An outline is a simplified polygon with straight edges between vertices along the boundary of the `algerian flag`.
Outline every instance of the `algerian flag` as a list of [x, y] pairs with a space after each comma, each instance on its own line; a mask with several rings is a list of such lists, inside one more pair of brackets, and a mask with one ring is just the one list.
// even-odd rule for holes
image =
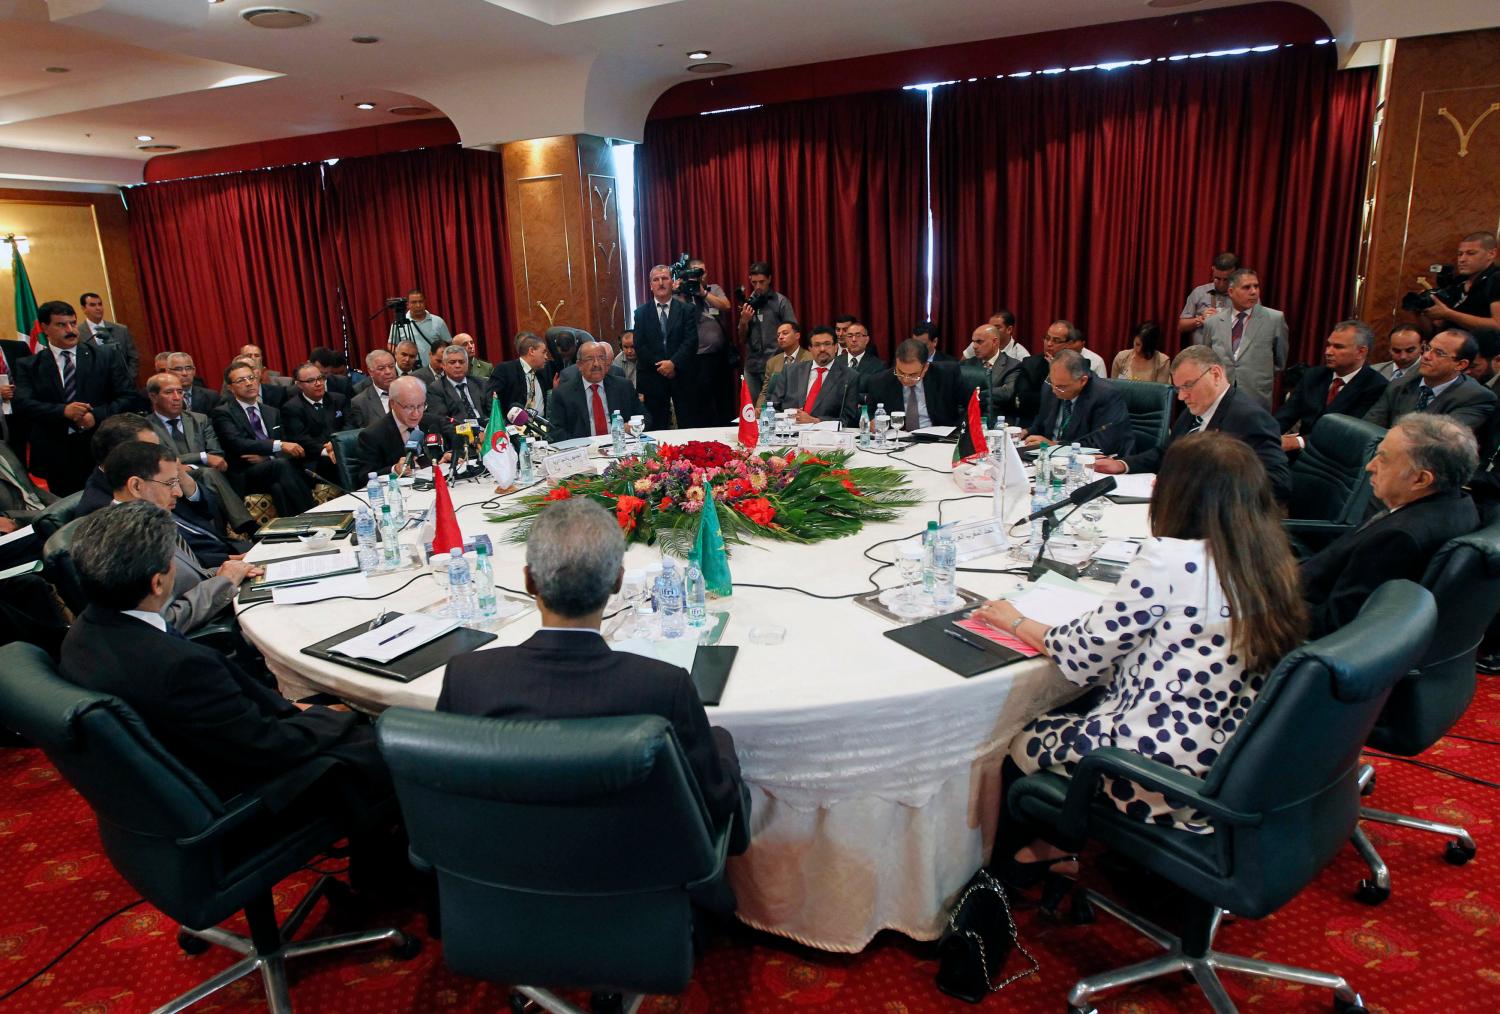
[[711, 485], [705, 481], [703, 488], [705, 495], [694, 550], [698, 556], [700, 569], [704, 577], [706, 589], [709, 593], [718, 597], [726, 597], [732, 595], [732, 580], [724, 541]]
[[16, 324], [16, 338], [27, 343], [32, 352], [36, 352], [40, 346], [46, 344], [38, 318], [36, 299], [23, 263], [15, 236], [8, 236], [12, 251], [12, 269], [14, 281], [14, 301]]
[[490, 416], [481, 441], [483, 465], [501, 489], [512, 487], [516, 480], [518, 460], [516, 450], [507, 436], [499, 398], [491, 399]]

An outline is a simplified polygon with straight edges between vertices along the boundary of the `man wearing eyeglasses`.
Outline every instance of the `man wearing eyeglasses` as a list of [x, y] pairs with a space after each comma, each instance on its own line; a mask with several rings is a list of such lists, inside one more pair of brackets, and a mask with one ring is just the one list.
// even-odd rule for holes
[[1068, 320], [1060, 319], [1051, 323], [1046, 330], [1041, 353], [1023, 358], [1018, 368], [1004, 370], [994, 401], [997, 411], [1008, 418], [1022, 421], [1034, 419], [1039, 411], [1042, 391], [1048, 379], [1050, 364], [1058, 353], [1065, 350], [1077, 352], [1082, 356], [1097, 377], [1108, 377], [1108, 371], [1101, 357], [1086, 348], [1085, 336]]
[[843, 422], [847, 425], [856, 425], [861, 404], [866, 404], [873, 416], [878, 406], [883, 404], [888, 412], [905, 412], [903, 428], [908, 431], [934, 426], [956, 426], [970, 390], [963, 390], [955, 363], [928, 363], [929, 347], [923, 340], [907, 339], [897, 347], [895, 361], [891, 369], [866, 380], [860, 398], [846, 400]]
[[228, 461], [231, 481], [243, 492], [267, 493], [271, 496], [280, 517], [291, 517], [306, 512], [314, 505], [309, 483], [304, 475], [305, 449], [301, 444], [283, 437], [280, 411], [261, 400], [261, 385], [251, 364], [237, 359], [225, 372], [225, 383], [232, 395], [213, 410], [212, 421]]
[[169, 353], [164, 372], [168, 372], [175, 376], [180, 386], [184, 412], [196, 412], [208, 417], [223, 399], [220, 393], [207, 387], [197, 375], [194, 360], [190, 354], [179, 352]]
[[1417, 370], [1388, 385], [1380, 399], [1364, 418], [1380, 426], [1390, 427], [1411, 411], [1447, 415], [1479, 434], [1494, 413], [1497, 399], [1494, 392], [1466, 374], [1477, 351], [1477, 342], [1468, 332], [1450, 328], [1435, 335], [1420, 358]]
[[451, 448], [457, 443], [453, 427], [439, 416], [428, 412], [428, 387], [415, 377], [401, 377], [391, 382], [389, 389], [389, 413], [362, 430], [357, 440], [355, 470], [359, 475], [395, 473], [402, 476], [409, 470], [408, 449], [414, 447], [418, 452], [411, 456], [414, 464], [427, 457], [427, 436], [437, 434], [439, 447], [443, 452], [438, 464], [451, 460]]
[[[1230, 384], [1220, 357], [1208, 345], [1193, 345], [1179, 352], [1172, 364], [1172, 377], [1178, 398], [1187, 410], [1180, 413], [1172, 428], [1167, 444], [1192, 432], [1217, 431], [1239, 438], [1249, 445], [1265, 467], [1278, 501], [1286, 502], [1291, 490], [1290, 468], [1281, 446], [1280, 429], [1275, 419], [1256, 399]], [[1094, 463], [1094, 470], [1100, 474], [1156, 473], [1167, 447], [1149, 449], [1121, 458], [1101, 458]]]
[[337, 485], [339, 476], [331, 437], [334, 432], [348, 428], [348, 400], [343, 396], [327, 389], [328, 377], [316, 362], [308, 361], [293, 370], [294, 384], [298, 393], [287, 401], [282, 409], [283, 436], [306, 449], [309, 465], [319, 476]]
[[1050, 367], [1049, 383], [1043, 391], [1038, 416], [1031, 422], [1025, 442], [1027, 447], [1038, 447], [1044, 442], [1059, 444], [1079, 443], [1097, 448], [1109, 455], [1129, 454], [1134, 449], [1134, 436], [1124, 396], [1108, 380], [1096, 377], [1079, 354], [1065, 349], [1055, 356]]

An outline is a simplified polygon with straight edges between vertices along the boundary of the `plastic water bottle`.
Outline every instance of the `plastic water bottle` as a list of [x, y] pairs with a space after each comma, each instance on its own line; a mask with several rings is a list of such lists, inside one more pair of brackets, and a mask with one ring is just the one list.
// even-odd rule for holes
[[656, 599], [661, 618], [661, 633], [664, 638], [671, 639], [681, 637], [685, 633], [684, 592], [681, 579], [672, 560], [669, 558], [663, 561], [661, 574], [656, 581]]
[[390, 504], [384, 504], [381, 508], [381, 516], [380, 531], [382, 542], [382, 564], [385, 569], [395, 569], [400, 565], [401, 553], [399, 538], [400, 527], [395, 521]]
[[371, 471], [368, 475], [366, 490], [366, 498], [373, 518], [378, 520], [381, 515], [381, 509], [385, 502], [383, 485], [376, 472]]
[[400, 490], [399, 479], [393, 471], [388, 478], [388, 485], [386, 495], [386, 502], [391, 506], [393, 515], [398, 526], [403, 526], [407, 520], [407, 516], [404, 504], [404, 499]]
[[617, 457], [623, 457], [626, 452], [626, 443], [625, 424], [621, 412], [617, 409], [613, 413], [610, 423], [609, 430], [613, 454]]
[[460, 548], [456, 547], [451, 549], [448, 567], [448, 616], [460, 620], [470, 620], [475, 617], [476, 609], [475, 591], [471, 579], [469, 566]]
[[[634, 578], [640, 589], [634, 603], [633, 636], [650, 639], [654, 636], [653, 577], [646, 568], [627, 572], [627, 582]], [[659, 574], [659, 564], [656, 566]]]
[[357, 507], [355, 528], [357, 549], [357, 559], [361, 572], [368, 574], [377, 571], [380, 566], [380, 555], [377, 545], [375, 520], [369, 509], [362, 504]]
[[1067, 472], [1065, 486], [1065, 492], [1071, 493], [1085, 484], [1080, 445], [1075, 442], [1069, 446], [1067, 453]]
[[498, 612], [498, 601], [495, 589], [492, 563], [486, 546], [481, 542], [477, 547], [477, 558], [474, 570], [473, 582], [476, 596], [477, 610], [479, 617], [486, 620], [494, 618]]
[[773, 405], [768, 398], [763, 407], [759, 424], [759, 445], [766, 447], [775, 447], [775, 428], [777, 416]]
[[923, 593], [926, 598], [931, 599], [934, 593], [935, 576], [933, 569], [933, 549], [939, 529], [938, 521], [929, 521], [922, 540], [923, 558], [922, 575]]
[[518, 467], [517, 484], [522, 485], [529, 485], [535, 481], [535, 472], [530, 449], [524, 438], [519, 435], [513, 438], [518, 458]]
[[707, 595], [706, 582], [701, 569], [699, 557], [696, 552], [690, 555], [684, 578], [687, 618], [689, 625], [694, 628], [704, 628], [707, 624], [707, 610], [706, 603]]
[[956, 575], [957, 557], [956, 542], [950, 530], [941, 530], [936, 534], [931, 551], [933, 579], [932, 599], [935, 605], [942, 607], [949, 605], [956, 599]]
[[858, 425], [857, 446], [861, 449], [868, 449], [871, 445], [871, 438], [870, 434], [871, 422], [868, 405], [861, 405]]
[[876, 411], [871, 423], [875, 434], [875, 444], [882, 449], [886, 447], [886, 434], [891, 426], [891, 421], [883, 403], [878, 403]]

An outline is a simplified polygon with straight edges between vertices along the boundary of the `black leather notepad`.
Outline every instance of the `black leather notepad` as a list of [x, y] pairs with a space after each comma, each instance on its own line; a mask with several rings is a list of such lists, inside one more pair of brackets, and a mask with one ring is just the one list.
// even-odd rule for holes
[[[331, 651], [332, 647], [370, 630], [369, 623], [362, 623], [300, 650], [303, 654], [349, 667], [360, 671], [405, 683], [443, 666], [453, 657], [473, 650], [495, 639], [495, 634], [463, 627], [458, 628], [387, 663], [378, 663], [367, 659], [351, 657]], [[387, 614], [385, 624], [401, 619], [402, 613]]]
[[970, 610], [962, 609], [913, 624], [885, 631], [885, 636], [966, 678], [1024, 659], [1029, 657], [1001, 645], [987, 642], [980, 646], [983, 639], [957, 628], [952, 622], [964, 617]]
[[695, 655], [691, 677], [703, 705], [718, 705], [720, 701], [738, 651], [738, 646], [699, 646]]

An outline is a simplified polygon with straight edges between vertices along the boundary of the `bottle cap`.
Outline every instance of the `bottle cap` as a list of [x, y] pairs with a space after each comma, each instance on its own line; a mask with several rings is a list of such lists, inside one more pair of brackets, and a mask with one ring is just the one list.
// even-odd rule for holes
[[449, 550], [450, 557], [455, 558], [461, 558], [462, 554], [462, 549], [455, 547]]

